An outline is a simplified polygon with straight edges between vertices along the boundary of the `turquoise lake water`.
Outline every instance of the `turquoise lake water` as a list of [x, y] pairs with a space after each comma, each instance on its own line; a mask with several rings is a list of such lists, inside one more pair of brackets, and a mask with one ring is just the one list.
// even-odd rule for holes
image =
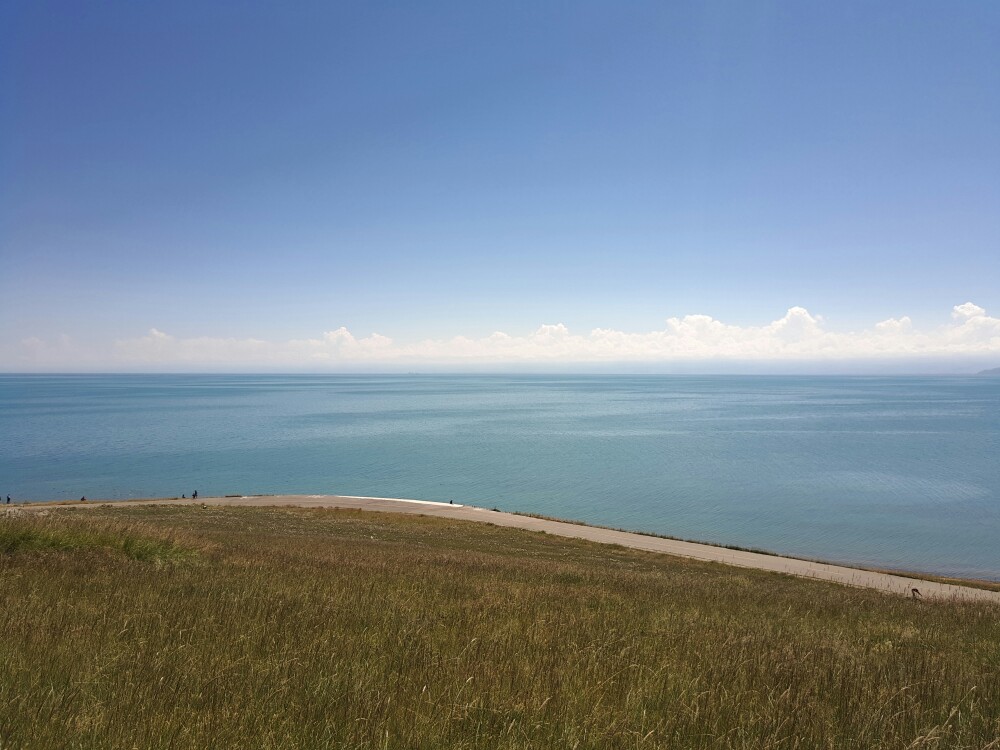
[[966, 377], [394, 376], [8, 376], [0, 376], [0, 492], [16, 501], [150, 496], [294, 493], [369, 495], [443, 500], [538, 513], [613, 526], [829, 560], [1000, 580], [1000, 379]]

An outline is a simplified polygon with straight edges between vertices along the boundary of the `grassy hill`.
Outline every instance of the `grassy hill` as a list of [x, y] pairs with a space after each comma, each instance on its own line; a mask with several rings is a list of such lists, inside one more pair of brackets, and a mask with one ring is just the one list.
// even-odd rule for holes
[[322, 748], [967, 748], [1000, 747], [1000, 609], [992, 605], [921, 602], [750, 570], [736, 569], [483, 525], [361, 512], [238, 508], [136, 507], [111, 509], [61, 509], [43, 517], [0, 518], [0, 748]]

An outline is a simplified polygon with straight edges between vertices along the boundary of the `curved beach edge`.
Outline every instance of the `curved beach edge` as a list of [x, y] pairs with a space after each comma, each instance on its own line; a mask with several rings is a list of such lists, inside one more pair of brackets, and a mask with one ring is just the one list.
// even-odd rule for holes
[[523, 515], [456, 503], [398, 498], [330, 495], [249, 495], [245, 496], [201, 497], [197, 499], [159, 498], [106, 501], [35, 503], [16, 506], [29, 511], [50, 507], [114, 507], [142, 505], [193, 505], [343, 509], [424, 515], [491, 524], [675, 556], [832, 582], [855, 587], [867, 588], [902, 596], [1000, 604], [1000, 592], [897, 574], [874, 571], [796, 558], [716, 546], [533, 516]]

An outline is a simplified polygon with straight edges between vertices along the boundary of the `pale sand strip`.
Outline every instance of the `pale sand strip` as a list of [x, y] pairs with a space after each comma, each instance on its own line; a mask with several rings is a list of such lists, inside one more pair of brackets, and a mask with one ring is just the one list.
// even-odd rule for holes
[[196, 500], [160, 499], [111, 502], [72, 503], [75, 507], [105, 505], [130, 505], [140, 503], [180, 505], [193, 504], [253, 506], [287, 506], [321, 508], [338, 508], [425, 515], [487, 523], [579, 539], [719, 563], [829, 581], [851, 586], [869, 588], [909, 597], [912, 589], [917, 587], [924, 598], [954, 599], [1000, 603], [1000, 592], [906, 577], [799, 559], [730, 549], [709, 545], [648, 536], [636, 533], [530, 517], [470, 506], [429, 501], [350, 496], [294, 495], [271, 496], [207, 497]]

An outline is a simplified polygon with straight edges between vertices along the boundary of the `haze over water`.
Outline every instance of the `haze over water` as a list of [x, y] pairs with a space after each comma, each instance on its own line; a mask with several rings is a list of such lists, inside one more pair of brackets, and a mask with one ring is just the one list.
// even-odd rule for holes
[[197, 490], [203, 495], [292, 493], [368, 495], [442, 500], [537, 513], [607, 525], [828, 560], [1000, 580], [1000, 379], [963, 377], [396, 376], [0, 375], [0, 491], [21, 500], [173, 496]]

